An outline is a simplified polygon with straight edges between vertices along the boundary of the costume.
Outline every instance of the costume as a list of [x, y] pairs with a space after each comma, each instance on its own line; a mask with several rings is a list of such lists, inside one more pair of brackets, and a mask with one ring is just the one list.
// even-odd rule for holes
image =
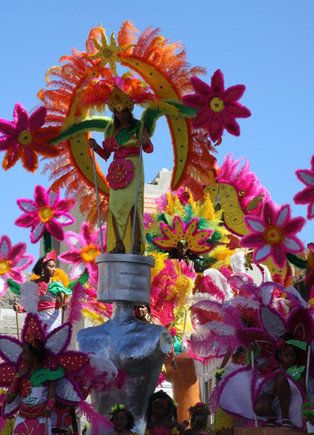
[[103, 149], [98, 150], [99, 155], [107, 160], [112, 152], [114, 152], [113, 162], [109, 166], [107, 178], [110, 186], [110, 194], [108, 211], [107, 242], [107, 251], [109, 252], [115, 247], [116, 241], [112, 219], [114, 215], [117, 224], [117, 228], [120, 238], [123, 242], [127, 253], [131, 252], [131, 245], [133, 212], [132, 209], [135, 205], [136, 199], [137, 216], [136, 218], [140, 227], [141, 251], [144, 252], [144, 230], [141, 216], [143, 215], [144, 175], [143, 161], [141, 155], [141, 148], [146, 152], [152, 152], [153, 148], [149, 140], [143, 141], [143, 125], [139, 120], [134, 120], [133, 126], [121, 129], [117, 134], [114, 134], [114, 124], [112, 123], [107, 130], [107, 137], [103, 144]]

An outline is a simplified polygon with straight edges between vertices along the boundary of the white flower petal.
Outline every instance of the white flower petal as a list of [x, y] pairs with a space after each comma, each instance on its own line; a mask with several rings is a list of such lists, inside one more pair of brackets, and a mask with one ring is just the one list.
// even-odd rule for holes
[[2, 259], [6, 259], [10, 249], [10, 247], [8, 243], [8, 241], [6, 237], [3, 237], [2, 242], [0, 248], [0, 254]]
[[50, 191], [49, 194], [49, 203], [51, 207], [54, 207], [55, 203], [55, 199], [56, 199], [58, 195], [57, 196], [57, 192], [53, 191]]
[[28, 257], [23, 257], [19, 259], [15, 266], [16, 267], [21, 267], [27, 264], [30, 260], [30, 258]]
[[71, 278], [76, 278], [80, 276], [84, 271], [85, 270], [85, 266], [83, 262], [81, 262], [73, 267], [71, 271]]
[[18, 204], [21, 209], [26, 212], [30, 212], [35, 211], [37, 210], [37, 206], [32, 202], [25, 200], [22, 199], [18, 201]]
[[71, 384], [67, 378], [64, 377], [56, 382], [56, 394], [58, 398], [68, 401], [73, 402], [77, 402], [81, 401], [81, 399], [74, 389], [72, 384]]
[[288, 215], [289, 211], [289, 206], [287, 205], [281, 209], [277, 218], [277, 225], [280, 226], [284, 223]]
[[314, 217], [314, 201], [309, 207], [309, 209], [308, 214], [310, 219], [313, 219]]
[[299, 171], [298, 174], [304, 183], [310, 186], [314, 186], [314, 174], [311, 174], [308, 172]]
[[269, 255], [271, 251], [271, 246], [266, 244], [259, 248], [257, 249], [255, 253], [255, 260], [258, 261], [262, 260], [263, 259]]
[[3, 278], [3, 277], [0, 276], [0, 296], [1, 296], [5, 293], [6, 287], [6, 282]]
[[74, 222], [73, 221], [70, 217], [69, 217], [65, 215], [61, 215], [57, 216], [54, 216], [54, 220], [58, 222], [59, 224], [64, 225], [68, 225]]
[[17, 362], [22, 352], [22, 348], [21, 345], [16, 342], [12, 340], [8, 337], [8, 338], [1, 337], [0, 340], [0, 349], [1, 351], [10, 362], [15, 363]]
[[34, 240], [38, 240], [42, 234], [44, 230], [44, 224], [40, 222], [32, 231], [32, 237]]
[[258, 222], [248, 217], [246, 219], [246, 223], [255, 231], [259, 232], [263, 232], [265, 230], [265, 226], [260, 222]]
[[54, 330], [48, 338], [46, 342], [46, 348], [55, 354], [57, 354], [61, 352], [65, 347], [67, 343], [69, 337], [71, 333], [71, 327], [69, 324], [65, 324], [59, 329]]
[[70, 245], [72, 247], [76, 249], [80, 248], [81, 247], [81, 243], [80, 238], [78, 234], [73, 232], [67, 232], [65, 236], [66, 240]]
[[300, 246], [293, 238], [285, 237], [284, 241], [283, 242], [284, 246], [290, 250], [294, 251], [298, 251], [300, 250]]

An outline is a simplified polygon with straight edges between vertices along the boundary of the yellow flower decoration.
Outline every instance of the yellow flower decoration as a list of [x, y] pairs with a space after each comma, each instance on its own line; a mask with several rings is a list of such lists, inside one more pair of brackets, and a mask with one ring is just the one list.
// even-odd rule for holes
[[104, 28], [100, 28], [101, 34], [101, 43], [94, 37], [92, 40], [96, 49], [97, 50], [95, 54], [89, 55], [93, 59], [100, 59], [102, 65], [104, 66], [107, 64], [109, 64], [111, 71], [117, 76], [116, 64], [119, 60], [118, 54], [126, 50], [133, 45], [118, 46], [113, 32], [111, 35], [110, 40], [110, 45], [108, 42], [107, 36]]

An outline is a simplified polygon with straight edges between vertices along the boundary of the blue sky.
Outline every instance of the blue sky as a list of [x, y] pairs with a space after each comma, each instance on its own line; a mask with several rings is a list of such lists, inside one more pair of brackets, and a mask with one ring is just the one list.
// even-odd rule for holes
[[[36, 96], [39, 89], [44, 86], [44, 75], [47, 69], [57, 63], [60, 56], [69, 53], [71, 48], [84, 49], [84, 44], [90, 28], [101, 22], [108, 32], [117, 31], [124, 20], [130, 19], [140, 31], [149, 26], [160, 27], [163, 35], [173, 41], [182, 41], [186, 47], [189, 63], [207, 68], [207, 80], [218, 67], [224, 73], [226, 87], [243, 82], [248, 88], [241, 101], [252, 111], [252, 118], [240, 120], [242, 135], [238, 138], [225, 134], [223, 143], [218, 149], [218, 162], [230, 151], [235, 157], [247, 157], [254, 171], [270, 192], [274, 201], [279, 204], [292, 203], [293, 214], [305, 216], [307, 208], [293, 205], [292, 198], [302, 187], [293, 172], [299, 168], [308, 168], [314, 148], [312, 128], [314, 115], [313, 107], [314, 95], [314, 2], [310, 0], [162, 0], [158, 1], [122, 0], [116, 2], [71, 0], [47, 2], [35, 0], [14, 0], [2, 3], [0, 19], [0, 118], [11, 119], [14, 102], [21, 101], [28, 111], [39, 105]], [[0, 170], [0, 193], [1, 197], [0, 234], [8, 234], [14, 242], [29, 240], [29, 230], [14, 227], [14, 221], [20, 214], [15, 201], [20, 197], [32, 197], [35, 184], [50, 185], [40, 169], [35, 175], [27, 173], [18, 164], [8, 172]], [[154, 139], [155, 153], [145, 158], [146, 181], [150, 181], [162, 167], [172, 168], [173, 160], [169, 132], [164, 121], [160, 121]], [[304, 242], [313, 241], [314, 223], [309, 221], [300, 236]], [[28, 244], [30, 252], [37, 256], [38, 247]]]

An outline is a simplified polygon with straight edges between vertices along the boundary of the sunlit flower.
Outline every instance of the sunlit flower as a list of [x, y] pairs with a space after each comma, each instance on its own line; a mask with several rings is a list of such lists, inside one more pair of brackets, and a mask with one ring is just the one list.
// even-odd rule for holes
[[31, 264], [34, 259], [33, 256], [25, 254], [26, 248], [26, 243], [18, 243], [12, 246], [12, 243], [8, 236], [4, 235], [0, 237], [0, 297], [4, 294], [7, 288], [7, 279], [11, 278], [15, 281], [20, 284], [24, 282], [24, 277], [21, 272], [27, 268]]
[[211, 79], [211, 84], [209, 85], [196, 77], [192, 77], [191, 82], [195, 93], [184, 96], [183, 101], [188, 105], [198, 110], [196, 117], [193, 121], [193, 128], [203, 128], [207, 130], [211, 139], [216, 142], [220, 141], [225, 128], [231, 135], [240, 136], [240, 128], [235, 118], [248, 118], [252, 113], [244, 106], [238, 102], [245, 90], [245, 85], [236, 85], [225, 89], [223, 75], [221, 71], [217, 70], [213, 75]]
[[245, 236], [241, 240], [241, 246], [254, 249], [253, 260], [258, 263], [271, 256], [275, 264], [279, 267], [283, 267], [286, 263], [286, 254], [291, 253], [295, 254], [303, 251], [304, 247], [302, 243], [295, 235], [303, 228], [306, 220], [300, 217], [295, 218], [291, 218], [291, 211], [289, 205], [283, 205], [277, 210], [271, 202], [266, 202], [264, 206], [260, 217], [256, 216], [246, 216], [245, 221], [251, 233]]
[[296, 174], [298, 178], [306, 187], [301, 191], [297, 193], [294, 197], [294, 202], [297, 204], [308, 204], [307, 211], [307, 219], [314, 219], [314, 154], [311, 159], [311, 170], [302, 169], [296, 170]]
[[18, 159], [22, 159], [22, 164], [29, 172], [35, 172], [38, 166], [38, 154], [47, 157], [52, 157], [57, 156], [59, 152], [57, 148], [49, 145], [49, 142], [56, 133], [55, 127], [43, 127], [47, 112], [46, 108], [42, 106], [38, 108], [29, 115], [20, 102], [16, 103], [13, 112], [13, 122], [4, 119], [0, 119], [0, 132], [2, 135], [0, 138], [0, 151], [6, 151], [4, 159], [2, 163], [3, 168], [7, 170], [14, 166]]
[[75, 220], [68, 212], [75, 204], [75, 200], [72, 198], [60, 199], [59, 191], [55, 192], [39, 185], [35, 187], [34, 200], [28, 199], [18, 199], [17, 202], [19, 208], [24, 212], [15, 222], [16, 225], [27, 228], [31, 227], [31, 233], [30, 238], [32, 243], [36, 243], [43, 236], [45, 231], [46, 231], [57, 240], [62, 241], [64, 238], [64, 232], [63, 227], [73, 224]]

